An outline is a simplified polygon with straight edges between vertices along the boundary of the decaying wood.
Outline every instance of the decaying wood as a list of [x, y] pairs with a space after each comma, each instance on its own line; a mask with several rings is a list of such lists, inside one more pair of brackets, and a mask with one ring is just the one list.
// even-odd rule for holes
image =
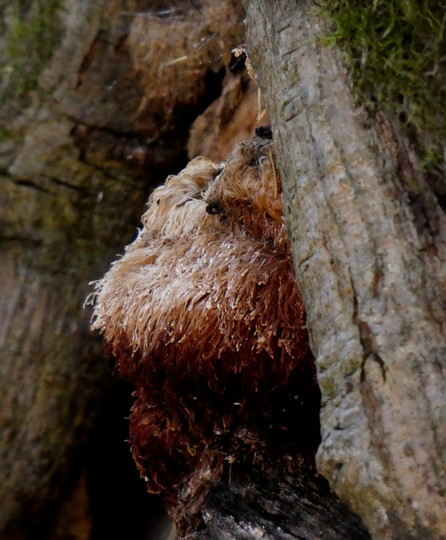
[[285, 194], [286, 215], [293, 246], [295, 266], [308, 314], [308, 322], [323, 398], [322, 421], [322, 441], [317, 458], [318, 467], [338, 495], [359, 513], [375, 538], [446, 538], [446, 407], [445, 340], [446, 224], [444, 214], [425, 181], [408, 142], [398, 134], [397, 126], [383, 116], [371, 120], [355, 103], [341, 51], [323, 46], [319, 37], [328, 29], [318, 14], [316, 2], [306, 1], [247, 1], [247, 45], [271, 118]]
[[359, 519], [330, 491], [328, 484], [323, 478], [308, 474], [289, 476], [280, 473], [272, 476], [264, 475], [253, 476], [252, 481], [237, 482], [237, 479], [219, 485], [214, 491], [203, 513], [206, 529], [189, 536], [186, 540], [252, 540], [256, 539], [275, 540], [365, 540], [370, 538]]

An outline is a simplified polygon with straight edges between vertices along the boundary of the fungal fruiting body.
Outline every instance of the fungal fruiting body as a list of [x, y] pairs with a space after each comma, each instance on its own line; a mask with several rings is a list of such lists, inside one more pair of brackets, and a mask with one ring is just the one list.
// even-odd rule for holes
[[150, 491], [163, 494], [168, 508], [183, 528], [194, 527], [194, 517], [214, 484], [220, 480], [226, 464], [234, 463], [262, 468], [287, 467], [298, 468], [301, 463], [311, 461], [319, 439], [318, 411], [320, 397], [313, 360], [309, 347], [302, 299], [295, 282], [289, 242], [284, 225], [280, 181], [274, 167], [271, 141], [256, 136], [252, 141], [238, 145], [222, 167], [202, 157], [190, 161], [186, 168], [152, 193], [139, 235], [97, 285], [93, 327], [103, 333], [109, 349], [116, 358], [120, 375], [135, 385], [134, 400], [130, 421], [130, 438], [133, 456]]

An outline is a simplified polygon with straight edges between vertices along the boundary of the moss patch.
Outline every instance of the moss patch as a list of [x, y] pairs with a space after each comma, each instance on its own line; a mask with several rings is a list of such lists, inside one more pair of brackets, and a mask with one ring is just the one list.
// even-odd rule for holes
[[443, 152], [446, 133], [446, 2], [435, 0], [370, 0], [366, 2], [359, 0], [325, 0], [323, 4], [325, 13], [336, 22], [336, 29], [327, 39], [329, 43], [340, 43], [345, 49], [352, 72], [354, 84], [362, 103], [372, 110], [378, 107], [396, 115], [420, 151], [424, 163], [431, 168], [446, 169]]
[[9, 96], [23, 95], [36, 87], [38, 78], [46, 60], [50, 59], [54, 46], [59, 39], [60, 27], [58, 13], [61, 0], [0, 0], [0, 32], [4, 37], [2, 56], [0, 63], [0, 101]]

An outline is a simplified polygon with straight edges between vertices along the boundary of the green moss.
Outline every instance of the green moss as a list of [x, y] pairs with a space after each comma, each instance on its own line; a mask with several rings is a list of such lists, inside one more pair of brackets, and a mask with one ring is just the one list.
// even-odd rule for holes
[[12, 133], [7, 127], [0, 125], [0, 144], [12, 138]]
[[324, 0], [324, 11], [336, 22], [336, 30], [326, 39], [332, 43], [339, 43], [345, 48], [353, 76], [354, 85], [362, 103], [372, 110], [378, 107], [388, 111], [397, 116], [420, 151], [425, 165], [445, 168], [443, 153], [446, 133], [446, 3], [442, 0]]
[[36, 87], [39, 75], [45, 63], [51, 56], [53, 49], [59, 38], [60, 30], [58, 11], [62, 0], [0, 0], [0, 32], [5, 38], [0, 64], [0, 97], [22, 95]]

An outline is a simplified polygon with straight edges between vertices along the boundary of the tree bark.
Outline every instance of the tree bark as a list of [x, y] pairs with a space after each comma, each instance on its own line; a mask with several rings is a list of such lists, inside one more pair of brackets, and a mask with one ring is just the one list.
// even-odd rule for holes
[[306, 472], [297, 475], [289, 476], [278, 473], [274, 475], [254, 475], [251, 481], [221, 483], [213, 492], [203, 512], [203, 518], [206, 528], [186, 537], [189, 540], [221, 540], [230, 539], [245, 540], [261, 538], [283, 540], [317, 540], [323, 538], [327, 540], [365, 540], [371, 538], [359, 518], [344, 505], [329, 488], [325, 479]]
[[308, 313], [308, 322], [323, 398], [321, 443], [317, 457], [318, 467], [337, 494], [359, 514], [375, 538], [446, 538], [446, 470], [445, 343], [446, 225], [444, 213], [426, 182], [410, 144], [400, 132], [397, 123], [381, 114], [373, 119], [356, 104], [341, 50], [323, 46], [320, 39], [327, 31], [327, 22], [317, 15], [316, 3], [309, 1], [246, 1], [247, 45], [271, 119], [277, 147], [278, 166], [284, 183], [286, 216], [292, 242], [296, 273]]
[[[79, 476], [83, 461], [80, 452], [96, 420], [111, 384], [112, 364], [102, 358], [102, 343], [89, 332], [89, 311], [81, 307], [91, 289], [89, 282], [102, 276], [111, 261], [134, 236], [150, 190], [186, 163], [188, 134], [191, 123], [222, 92], [223, 78], [231, 57], [230, 50], [242, 41], [242, 8], [234, 2], [157, 2], [147, 11], [147, 2], [120, 0], [95, 2], [67, 0], [63, 6], [52, 0], [51, 19], [37, 0], [0, 7], [5, 31], [0, 42], [2, 53], [2, 73], [11, 74], [10, 85], [0, 84], [0, 196], [1, 200], [0, 309], [0, 369], [0, 537], [5, 538], [42, 538], [48, 534], [47, 526], [70, 484]], [[42, 44], [36, 37], [48, 38], [49, 26], [56, 37]], [[51, 42], [54, 49], [42, 51], [37, 48]], [[88, 529], [74, 536], [88, 539]], [[25, 87], [29, 90], [19, 96], [13, 92]], [[30, 77], [36, 69], [41, 69], [33, 83]]]

